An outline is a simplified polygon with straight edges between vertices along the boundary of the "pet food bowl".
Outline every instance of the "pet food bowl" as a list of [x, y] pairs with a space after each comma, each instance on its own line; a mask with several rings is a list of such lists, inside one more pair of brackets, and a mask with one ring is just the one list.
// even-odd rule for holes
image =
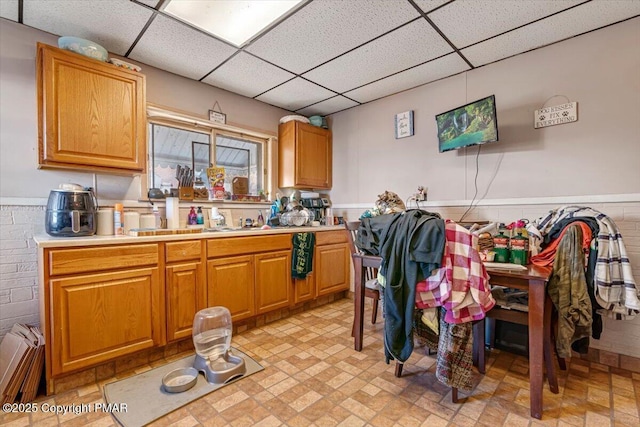
[[162, 382], [164, 390], [170, 393], [177, 393], [186, 391], [192, 388], [197, 382], [198, 374], [198, 370], [192, 367], [188, 367], [184, 368], [178, 368], [168, 373], [163, 377]]

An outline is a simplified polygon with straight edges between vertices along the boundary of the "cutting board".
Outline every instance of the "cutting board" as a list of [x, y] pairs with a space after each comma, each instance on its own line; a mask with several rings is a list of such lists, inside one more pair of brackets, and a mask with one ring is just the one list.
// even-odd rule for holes
[[232, 186], [233, 194], [237, 195], [242, 194], [244, 195], [249, 193], [248, 186], [248, 178], [246, 177], [235, 177], [232, 181]]
[[162, 235], [185, 234], [200, 233], [204, 230], [201, 228], [183, 228], [179, 229], [133, 229], [129, 230], [129, 236], [151, 236]]

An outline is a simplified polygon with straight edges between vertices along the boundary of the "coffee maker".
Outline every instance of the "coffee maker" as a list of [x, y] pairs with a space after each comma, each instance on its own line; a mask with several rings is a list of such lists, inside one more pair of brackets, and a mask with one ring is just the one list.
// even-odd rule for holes
[[313, 212], [315, 221], [320, 221], [321, 225], [326, 225], [326, 209], [331, 206], [329, 199], [324, 197], [305, 197], [303, 194], [301, 201], [302, 206], [308, 209]]

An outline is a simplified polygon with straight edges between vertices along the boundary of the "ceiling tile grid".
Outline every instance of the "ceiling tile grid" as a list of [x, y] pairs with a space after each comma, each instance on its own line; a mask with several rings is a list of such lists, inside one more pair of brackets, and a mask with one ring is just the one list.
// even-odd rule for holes
[[[19, 16], [20, 0], [0, 0], [0, 17], [60, 36], [75, 36], [95, 41], [114, 54], [128, 56], [133, 60], [298, 113], [327, 115], [541, 47], [632, 18], [640, 16], [640, 0], [315, 0], [306, 2], [243, 49], [239, 49], [152, 8], [169, 3], [152, 0], [23, 0], [23, 14]], [[454, 52], [449, 40], [465, 58]]]
[[451, 52], [452, 48], [433, 28], [425, 19], [419, 19], [344, 55], [303, 75], [310, 80], [339, 92], [344, 92], [442, 55]]
[[475, 66], [479, 66], [540, 47], [617, 22], [627, 17], [640, 14], [640, 1], [617, 0], [607, 0], [605, 1], [593, 1], [510, 32], [462, 50], [462, 54]]
[[215, 70], [203, 80], [203, 82], [249, 97], [254, 97], [282, 83], [295, 77], [295, 75], [244, 52], [239, 53]]
[[73, 36], [91, 40], [99, 44], [109, 51], [121, 55], [125, 55], [152, 14], [149, 10], [127, 0], [95, 1], [79, 1], [57, 0], [40, 1], [36, 0], [24, 0], [23, 7], [23, 24], [54, 34], [62, 36]]
[[132, 0], [136, 2], [142, 3], [153, 8], [155, 8], [159, 2], [161, 0]]
[[339, 95], [302, 109], [296, 111], [296, 113], [307, 116], [318, 115], [325, 115], [339, 111], [359, 105], [360, 104], [343, 96]]
[[456, 47], [462, 48], [489, 38], [581, 3], [586, 0], [544, 0], [530, 1], [494, 0], [492, 1], [455, 1], [431, 13], [429, 17]]
[[18, 21], [19, 15], [18, 17], [19, 11], [19, 4], [18, 0], [0, 0], [0, 17], [14, 21]]
[[270, 62], [275, 63], [292, 72], [300, 74], [403, 24], [419, 16], [418, 12], [407, 0], [386, 0], [382, 1], [360, 0], [339, 1], [333, 0], [314, 0], [250, 45], [246, 50]]
[[423, 12], [428, 13], [441, 6], [447, 3], [451, 0], [413, 0], [419, 7]]
[[299, 109], [329, 98], [337, 94], [308, 81], [297, 77], [257, 97], [256, 99], [291, 111], [295, 111]]
[[129, 55], [130, 58], [192, 79], [199, 80], [237, 51], [238, 50], [218, 40], [179, 22], [158, 14]]
[[415, 67], [408, 70], [380, 80], [351, 91], [344, 93], [344, 95], [359, 102], [364, 103], [392, 94], [419, 86], [430, 82], [462, 72], [470, 69], [467, 63], [456, 53], [452, 53], [445, 56]]

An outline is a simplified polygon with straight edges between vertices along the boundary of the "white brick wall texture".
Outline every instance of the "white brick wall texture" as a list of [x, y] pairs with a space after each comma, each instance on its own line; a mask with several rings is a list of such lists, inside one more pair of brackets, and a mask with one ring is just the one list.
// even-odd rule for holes
[[[631, 203], [593, 203], [580, 205], [591, 207], [607, 215], [614, 220], [620, 231], [632, 266], [633, 273], [638, 289], [640, 289], [640, 201]], [[591, 339], [591, 347], [640, 358], [640, 315], [634, 319], [621, 321], [609, 319], [604, 319], [604, 328], [600, 340]], [[518, 219], [525, 218], [533, 220], [543, 216], [561, 205], [525, 205], [511, 206], [479, 206], [472, 209], [465, 217], [464, 221], [496, 221], [508, 223]], [[444, 218], [449, 218], [457, 221], [467, 209], [464, 207], [430, 206], [423, 209], [438, 213]], [[334, 209], [334, 215], [344, 217], [350, 220], [357, 220], [365, 209]], [[373, 208], [374, 199], [370, 203]]]
[[[39, 324], [38, 304], [37, 251], [32, 236], [44, 233], [44, 206], [0, 206], [0, 339], [17, 322]], [[640, 288], [640, 203], [598, 203], [587, 205], [610, 216], [619, 227], [631, 262], [635, 279]], [[623, 321], [605, 320], [601, 340], [591, 340], [592, 347], [640, 358], [640, 315], [633, 320]], [[522, 218], [534, 219], [542, 216], [558, 205], [528, 205], [524, 206], [483, 206], [472, 209], [465, 220], [483, 220], [509, 222]], [[443, 207], [428, 207], [427, 210], [440, 213], [443, 217], [457, 220], [466, 211], [465, 207]], [[334, 215], [343, 216], [349, 219], [357, 219], [365, 209], [336, 209]]]
[[14, 323], [22, 323], [39, 324], [38, 302], [37, 295], [38, 279], [37, 252], [35, 243], [32, 238], [36, 234], [44, 233], [44, 219], [45, 207], [23, 206], [0, 206], [0, 338], [10, 330]]

